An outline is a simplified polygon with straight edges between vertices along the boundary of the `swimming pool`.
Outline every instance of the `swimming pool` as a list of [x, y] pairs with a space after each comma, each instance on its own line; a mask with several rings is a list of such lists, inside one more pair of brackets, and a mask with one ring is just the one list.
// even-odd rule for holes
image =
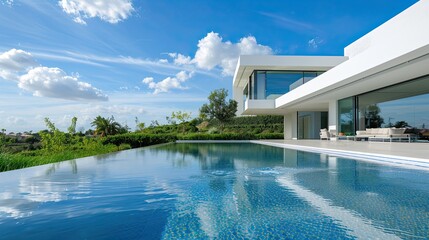
[[96, 238], [129, 239], [282, 239], [287, 238], [300, 239], [319, 238], [323, 239], [342, 238], [416, 239], [429, 237], [429, 170], [413, 170], [326, 155], [248, 143], [223, 144], [203, 143], [176, 143], [121, 152], [8, 172], [0, 173], [0, 238], [11, 239], [92, 239]]

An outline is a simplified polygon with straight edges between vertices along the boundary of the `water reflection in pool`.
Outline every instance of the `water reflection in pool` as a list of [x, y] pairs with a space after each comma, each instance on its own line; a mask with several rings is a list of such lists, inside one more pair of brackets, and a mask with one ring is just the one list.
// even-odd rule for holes
[[214, 238], [241, 239], [282, 238], [305, 239], [318, 237], [323, 239], [338, 238], [379, 238], [384, 239], [407, 238], [423, 238], [429, 236], [429, 172], [422, 170], [410, 170], [324, 155], [253, 144], [187, 144], [183, 143], [144, 148], [8, 172], [0, 173], [0, 230], [4, 238], [17, 239], [80, 238], [165, 239]]

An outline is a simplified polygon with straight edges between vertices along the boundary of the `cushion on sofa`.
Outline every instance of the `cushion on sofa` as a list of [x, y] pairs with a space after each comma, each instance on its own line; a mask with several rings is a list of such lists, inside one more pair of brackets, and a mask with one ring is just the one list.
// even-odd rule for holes
[[393, 135], [404, 134], [404, 133], [406, 129], [404, 128], [391, 128], [390, 131], [390, 135]]

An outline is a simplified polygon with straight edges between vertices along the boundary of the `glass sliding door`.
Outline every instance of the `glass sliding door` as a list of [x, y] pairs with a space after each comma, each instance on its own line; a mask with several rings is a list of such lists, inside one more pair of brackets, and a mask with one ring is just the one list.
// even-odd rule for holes
[[371, 128], [388, 127], [406, 128], [413, 129], [416, 134], [427, 131], [429, 127], [429, 77], [427, 76], [421, 78], [363, 94], [358, 96], [358, 111], [359, 129]]
[[339, 134], [342, 133], [345, 135], [355, 135], [355, 97], [350, 97], [338, 101], [338, 127], [337, 131]]
[[327, 128], [328, 122], [328, 113], [326, 112], [298, 112], [298, 139], [319, 139], [320, 137], [319, 132], [320, 134], [320, 129], [325, 128]]

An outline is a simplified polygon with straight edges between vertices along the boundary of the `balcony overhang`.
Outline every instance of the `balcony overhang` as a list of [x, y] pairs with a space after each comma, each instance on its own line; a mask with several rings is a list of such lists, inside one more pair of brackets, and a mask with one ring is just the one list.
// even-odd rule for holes
[[326, 71], [334, 67], [347, 60], [349, 58], [342, 56], [285, 56], [263, 55], [241, 55], [239, 58], [233, 81], [233, 87], [244, 87], [247, 82], [249, 77], [254, 70], [271, 70], [294, 71]]

